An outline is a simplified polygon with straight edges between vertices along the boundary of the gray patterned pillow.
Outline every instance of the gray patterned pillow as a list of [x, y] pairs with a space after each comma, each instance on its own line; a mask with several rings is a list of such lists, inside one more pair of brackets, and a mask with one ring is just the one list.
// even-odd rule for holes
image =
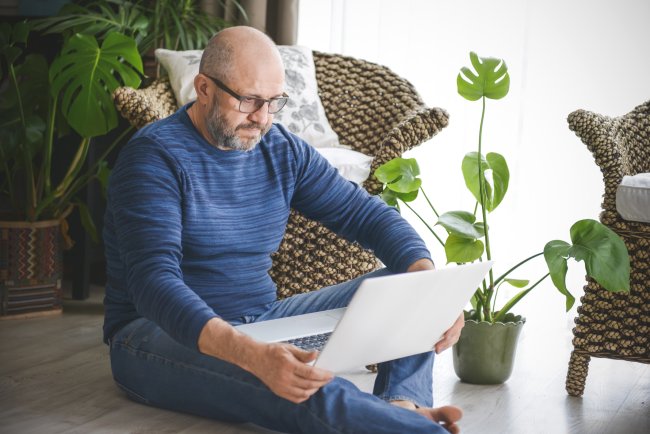
[[[286, 82], [286, 91], [291, 97], [283, 110], [275, 115], [275, 121], [280, 123], [292, 132], [316, 148], [331, 147], [341, 147], [338, 137], [329, 124], [322, 104], [319, 98], [312, 52], [309, 48], [297, 46], [278, 46], [279, 50], [285, 66]], [[171, 85], [177, 100], [181, 106], [196, 98], [193, 81], [198, 72], [202, 50], [176, 51], [161, 49], [157, 49], [154, 54], [169, 76]]]

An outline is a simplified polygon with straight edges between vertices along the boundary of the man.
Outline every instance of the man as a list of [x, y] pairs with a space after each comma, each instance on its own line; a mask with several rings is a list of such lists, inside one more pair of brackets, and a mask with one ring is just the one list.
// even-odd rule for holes
[[[122, 151], [111, 177], [104, 233], [107, 261], [105, 340], [109, 344], [114, 378], [131, 398], [148, 404], [234, 422], [250, 422], [283, 432], [324, 433], [408, 433], [458, 431], [459, 408], [453, 407], [432, 408], [432, 352], [380, 364], [373, 395], [364, 393], [347, 381], [309, 364], [317, 355], [286, 344], [256, 342], [235, 330], [234, 325], [346, 306], [362, 279], [276, 302], [275, 287], [268, 274], [271, 263], [270, 254], [278, 248], [291, 207], [374, 250], [389, 268], [370, 275], [433, 269], [429, 253], [419, 236], [395, 211], [340, 176], [313, 148], [272, 122], [273, 115], [285, 105], [284, 70], [277, 48], [267, 36], [249, 27], [234, 27], [216, 34], [206, 48], [194, 83], [198, 98], [168, 118], [140, 130]], [[434, 348], [439, 352], [457, 342], [463, 322], [461, 317]]]

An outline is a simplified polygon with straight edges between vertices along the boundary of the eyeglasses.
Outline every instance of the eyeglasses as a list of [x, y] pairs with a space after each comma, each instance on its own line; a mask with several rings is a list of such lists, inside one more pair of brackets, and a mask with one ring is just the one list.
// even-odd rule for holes
[[213, 77], [203, 74], [204, 75], [215, 83], [215, 85], [239, 101], [239, 111], [243, 113], [253, 113], [262, 108], [265, 103], [268, 103], [268, 114], [274, 114], [278, 112], [284, 107], [290, 97], [285, 93], [280, 97], [278, 97], [267, 99], [249, 96], [243, 96], [239, 95], [229, 88], [221, 81]]

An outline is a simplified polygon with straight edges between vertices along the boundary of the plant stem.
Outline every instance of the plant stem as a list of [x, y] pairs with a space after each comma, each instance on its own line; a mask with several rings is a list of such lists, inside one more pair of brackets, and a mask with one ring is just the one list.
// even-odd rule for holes
[[88, 169], [84, 175], [78, 177], [70, 186], [65, 194], [58, 203], [63, 205], [70, 201], [72, 197], [75, 194], [96, 176], [96, 172], [99, 165], [122, 140], [122, 139], [135, 128], [133, 126], [129, 126], [110, 144], [98, 159], [97, 158]]
[[428, 224], [412, 207], [407, 204], [409, 203], [404, 202], [404, 205], [406, 205], [420, 220], [429, 230], [443, 247], [444, 247], [445, 244], [441, 239]]
[[26, 193], [25, 216], [28, 221], [34, 221], [34, 210], [36, 203], [33, 170], [32, 157], [29, 146], [27, 142], [27, 127], [22, 98], [15, 71], [13, 64], [9, 64], [8, 67], [10, 77], [16, 92], [20, 118], [22, 126], [22, 155], [25, 168], [25, 183]]
[[551, 274], [547, 273], [533, 285], [529, 288], [520, 292], [516, 295], [510, 300], [504, 306], [494, 318], [493, 322], [497, 322], [502, 321], [505, 316], [513, 306], [517, 304], [521, 299], [531, 291], [538, 285], [547, 277]]
[[58, 96], [54, 96], [50, 101], [50, 117], [48, 118], [47, 133], [45, 144], [45, 151], [42, 165], [43, 169], [42, 175], [44, 195], [47, 196], [51, 193], [51, 169], [52, 153], [54, 137], [54, 129]]
[[494, 284], [497, 285], [507, 276], [513, 271], [525, 263], [541, 255], [543, 255], [543, 251], [539, 253], [535, 254], [523, 260], [504, 273], [504, 274], [500, 276], [495, 280]]
[[433, 211], [437, 218], [439, 218], [439, 215], [435, 208], [432, 204], [422, 187], [420, 187], [420, 189], [426, 200], [429, 205]]
[[[482, 131], [484, 122], [485, 108], [485, 95], [482, 98], [482, 110], [479, 133], [478, 150], [478, 168], [479, 194], [482, 217], [485, 230], [485, 248], [487, 260], [491, 260], [490, 240], [487, 219], [487, 211], [485, 205], [485, 187], [483, 182], [482, 163]], [[489, 274], [490, 283], [486, 292], [486, 302], [483, 307], [485, 311], [485, 314], [490, 320], [492, 315], [490, 311], [490, 302], [494, 288], [494, 281], [492, 268], [490, 269]]]

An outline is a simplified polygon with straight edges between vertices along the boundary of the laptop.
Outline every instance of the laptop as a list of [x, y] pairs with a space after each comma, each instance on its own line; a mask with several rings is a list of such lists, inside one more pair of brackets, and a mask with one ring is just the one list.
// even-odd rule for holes
[[452, 326], [491, 267], [493, 261], [487, 261], [438, 269], [364, 279], [347, 308], [343, 308], [236, 326], [237, 330], [263, 342], [290, 342], [306, 350], [322, 348], [314, 365], [332, 372], [338, 373], [372, 364], [430, 351], [448, 329]]

